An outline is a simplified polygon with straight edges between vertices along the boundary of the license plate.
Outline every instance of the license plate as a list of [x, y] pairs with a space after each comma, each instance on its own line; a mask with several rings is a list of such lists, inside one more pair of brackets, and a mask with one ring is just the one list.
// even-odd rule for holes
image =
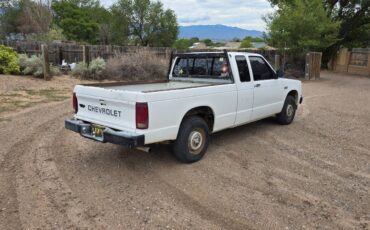
[[98, 137], [102, 137], [103, 135], [103, 134], [105, 127], [98, 125], [93, 125], [91, 126], [92, 134], [93, 136]]

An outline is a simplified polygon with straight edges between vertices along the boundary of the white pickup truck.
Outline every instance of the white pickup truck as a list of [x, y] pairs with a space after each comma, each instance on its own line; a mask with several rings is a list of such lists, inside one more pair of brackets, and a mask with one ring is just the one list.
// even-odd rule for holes
[[274, 115], [279, 123], [285, 125], [289, 124], [293, 121], [298, 104], [302, 103], [301, 82], [297, 80], [285, 79], [280, 72], [276, 73], [267, 61], [259, 53], [223, 52], [207, 52], [172, 54], [168, 80], [163, 81], [124, 83], [101, 83], [75, 86], [73, 96], [74, 118], [65, 121], [66, 128], [93, 140], [112, 143], [145, 150], [149, 144], [163, 142], [173, 142], [174, 155], [181, 161], [189, 163], [198, 161], [205, 155], [210, 139], [210, 134], [226, 129], [242, 125]]

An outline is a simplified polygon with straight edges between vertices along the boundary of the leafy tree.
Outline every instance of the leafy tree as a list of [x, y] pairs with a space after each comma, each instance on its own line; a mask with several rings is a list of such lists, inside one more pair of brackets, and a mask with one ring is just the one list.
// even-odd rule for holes
[[21, 33], [27, 36], [31, 34], [37, 36], [41, 34], [45, 34], [48, 30], [50, 26], [52, 19], [52, 15], [51, 11], [48, 6], [41, 1], [23, 0], [4, 0], [0, 5], [0, 37], [4, 38], [7, 35], [14, 33]]
[[191, 40], [187, 39], [178, 39], [180, 40], [176, 40], [173, 46], [175, 48], [179, 50], [187, 50], [191, 45], [192, 47], [193, 43]]
[[214, 44], [212, 40], [210, 39], [204, 39], [203, 42], [204, 42], [206, 46], [211, 47], [209, 46], [214, 46]]
[[52, 20], [52, 15], [51, 11], [47, 5], [43, 4], [43, 2], [37, 2], [29, 0], [21, 0], [21, 12], [17, 21], [17, 30], [23, 34], [43, 34], [47, 33], [51, 24]]
[[122, 45], [127, 43], [128, 37], [130, 33], [129, 29], [130, 17], [131, 14], [130, 3], [129, 1], [119, 1], [113, 5], [110, 10], [112, 14], [112, 22], [111, 26], [112, 30], [112, 39], [115, 44], [117, 44]]
[[135, 44], [139, 44], [145, 46], [171, 46], [177, 38], [178, 32], [178, 25], [176, 16], [172, 10], [164, 10], [161, 2], [152, 2], [149, 0], [120, 0], [110, 8], [111, 9], [114, 19], [113, 27], [116, 32], [113, 39], [121, 43], [126, 39], [119, 38], [119, 36], [129, 36], [134, 40]]
[[331, 20], [327, 15], [322, 0], [286, 0], [277, 2], [278, 10], [274, 13], [269, 15], [265, 18], [268, 28], [268, 35], [271, 43], [279, 48], [288, 47], [291, 52], [303, 52], [309, 50], [315, 51], [315, 50], [319, 51], [324, 49], [329, 46], [333, 45], [337, 40], [337, 34], [339, 23], [333, 22]]
[[[333, 25], [336, 25], [336, 31], [331, 31], [330, 37], [335, 36], [335, 40], [329, 44], [324, 40], [322, 47], [324, 54], [323, 58], [324, 62], [328, 62], [336, 53], [336, 52], [341, 46], [345, 46], [349, 48], [354, 47], [366, 47], [370, 46], [370, 0], [322, 0], [323, 4], [323, 8], [326, 13], [327, 19], [324, 20], [324, 24], [328, 24], [328, 20], [332, 22]], [[296, 0], [269, 0], [273, 6], [277, 6], [281, 12], [281, 7], [288, 6], [294, 8], [298, 5]], [[320, 6], [319, 11], [311, 11], [307, 8], [306, 15], [319, 14], [320, 18], [324, 17]], [[319, 21], [318, 27], [323, 28], [321, 21]]]
[[254, 37], [248, 36], [244, 38], [244, 40], [248, 39], [249, 40], [252, 42], [264, 42], [264, 39], [259, 37]]
[[60, 28], [56, 26], [52, 26], [49, 30], [45, 35], [45, 37], [46, 38], [42, 39], [50, 42], [57, 40], [66, 40], [65, 35], [64, 37], [63, 32]]
[[5, 36], [11, 33], [18, 33], [17, 24], [18, 26], [17, 21], [22, 10], [21, 2], [17, 0], [5, 0], [0, 2], [0, 38], [5, 38]]
[[110, 44], [114, 41], [112, 41], [113, 36], [112, 19], [112, 12], [111, 12], [107, 9], [99, 5], [98, 5], [90, 9], [91, 17], [95, 19], [99, 26], [99, 28], [97, 38], [97, 42], [101, 44]]
[[331, 57], [333, 57], [341, 46], [345, 46], [349, 48], [356, 47], [366, 47], [370, 46], [370, 0], [345, 0], [347, 1], [339, 0], [325, 0], [325, 5], [328, 12], [329, 17], [335, 22], [340, 23], [339, 31], [337, 35], [337, 41], [333, 44], [325, 49], [323, 58], [325, 62], [329, 61]]
[[[200, 42], [200, 39], [197, 37], [192, 37], [194, 38], [186, 39], [181, 39], [177, 40], [174, 42], [173, 47], [179, 50], [184, 50], [188, 49], [195, 43]], [[212, 46], [216, 45], [210, 39], [201, 40], [208, 46]]]
[[52, 7], [55, 13], [54, 22], [55, 20], [56, 25], [62, 29], [65, 36], [70, 40], [94, 43], [96, 42], [99, 29], [99, 25], [95, 16], [93, 16], [93, 9], [98, 6], [97, 1], [93, 0], [56, 0], [52, 2]]
[[191, 40], [190, 41], [193, 43], [199, 42], [201, 40], [197, 37], [193, 37], [189, 39]]
[[248, 48], [252, 47], [252, 43], [250, 42], [252, 42], [252, 38], [250, 37], [246, 37], [241, 43], [240, 48]]

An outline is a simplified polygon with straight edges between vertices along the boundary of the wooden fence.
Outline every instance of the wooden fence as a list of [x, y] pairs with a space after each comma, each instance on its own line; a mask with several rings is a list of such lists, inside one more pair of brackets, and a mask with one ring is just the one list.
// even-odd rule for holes
[[[60, 65], [64, 59], [68, 63], [76, 63], [84, 61], [90, 62], [92, 60], [98, 57], [100, 57], [106, 60], [115, 55], [122, 53], [134, 53], [138, 51], [144, 51], [152, 52], [160, 57], [167, 58], [169, 59], [172, 48], [158, 47], [148, 47], [126, 46], [98, 45], [83, 45], [71, 43], [48, 43], [48, 52], [49, 60], [50, 64], [55, 65]], [[30, 56], [33, 55], [41, 55], [42, 51], [41, 46], [46, 43], [39, 42], [25, 41], [0, 41], [0, 44], [8, 46], [12, 48], [19, 53], [24, 53]]]
[[[100, 45], [83, 45], [72, 43], [48, 43], [49, 62], [55, 65], [61, 64], [63, 59], [64, 60], [69, 63], [77, 62], [82, 62], [86, 56], [90, 62], [94, 58], [100, 57], [106, 60], [117, 54], [124, 53], [134, 53], [141, 50], [152, 52], [161, 57], [169, 59], [172, 49], [167, 47], [148, 47], [126, 46]], [[33, 55], [41, 55], [42, 51], [41, 46], [44, 42], [30, 41], [0, 41], [0, 44], [11, 47], [19, 53], [25, 53], [30, 56]], [[232, 50], [234, 51], [259, 53], [273, 64], [276, 52], [275, 50], [249, 50], [243, 49], [241, 50]], [[216, 51], [212, 49], [205, 50], [192, 50], [197, 52], [204, 51]], [[87, 53], [84, 54], [84, 48]]]
[[[170, 59], [171, 53], [175, 49], [167, 47], [149, 47], [127, 46], [101, 45], [84, 45], [73, 43], [52, 43], [46, 44], [42, 42], [32, 41], [0, 41], [0, 44], [11, 47], [19, 53], [24, 53], [30, 56], [33, 55], [42, 55], [42, 49], [43, 45], [47, 45], [46, 49], [47, 51], [47, 58], [43, 57], [52, 65], [60, 65], [64, 59], [68, 63], [89, 62], [95, 58], [100, 57], [106, 60], [116, 55], [127, 53], [130, 54], [140, 51], [146, 51], [151, 52], [158, 56], [166, 59]], [[237, 50], [233, 49], [234, 52], [249, 52], [258, 53], [262, 55], [277, 69], [282, 67], [286, 70], [293, 69], [301, 69], [301, 65], [297, 66], [290, 64], [288, 57], [278, 56], [276, 50], [254, 50], [243, 49]], [[313, 59], [308, 58], [306, 63], [310, 65], [311, 70], [305, 74], [305, 66], [296, 77], [303, 77], [304, 75], [309, 79], [314, 79], [319, 77], [320, 65], [320, 60], [313, 61]], [[195, 52], [210, 51], [214, 52], [218, 50], [210, 49], [203, 49], [201, 50], [186, 50], [189, 51], [197, 51]], [[302, 60], [303, 66], [305, 62], [304, 57]]]
[[352, 74], [356, 74], [370, 77], [370, 49], [368, 48], [360, 49], [362, 48], [353, 49], [350, 52], [347, 48], [343, 48], [338, 51], [338, 52], [336, 56], [331, 62], [330, 66], [329, 67], [333, 70], [337, 72], [347, 73]]

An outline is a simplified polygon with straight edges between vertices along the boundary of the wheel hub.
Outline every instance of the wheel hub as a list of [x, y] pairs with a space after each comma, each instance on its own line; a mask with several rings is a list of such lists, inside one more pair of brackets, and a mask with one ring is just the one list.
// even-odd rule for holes
[[294, 107], [290, 104], [288, 104], [287, 109], [287, 115], [288, 117], [292, 117], [294, 112]]
[[204, 136], [201, 130], [194, 130], [190, 133], [188, 143], [189, 149], [192, 154], [199, 154], [201, 151], [203, 147], [204, 140]]

